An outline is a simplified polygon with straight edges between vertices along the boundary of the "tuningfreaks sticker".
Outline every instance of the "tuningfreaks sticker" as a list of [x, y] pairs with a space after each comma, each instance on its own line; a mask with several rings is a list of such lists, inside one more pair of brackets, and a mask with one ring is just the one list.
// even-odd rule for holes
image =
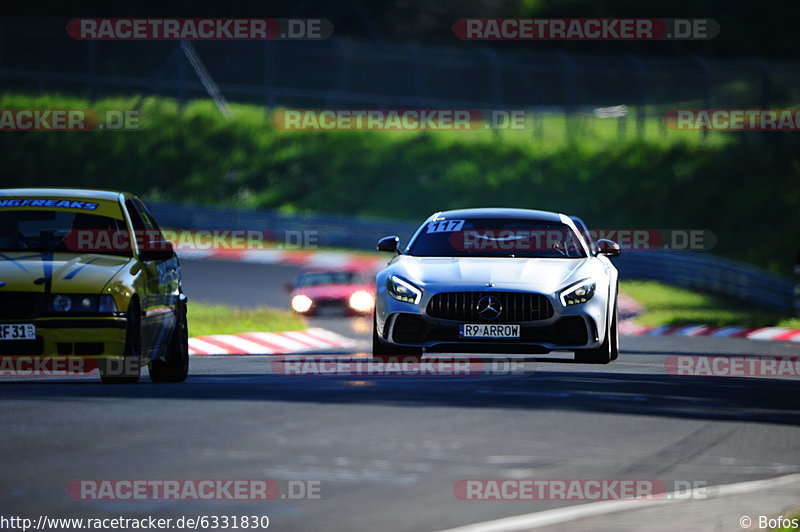
[[87, 210], [94, 210], [98, 207], [98, 203], [82, 201], [50, 199], [0, 199], [0, 207], [40, 207], [80, 209]]

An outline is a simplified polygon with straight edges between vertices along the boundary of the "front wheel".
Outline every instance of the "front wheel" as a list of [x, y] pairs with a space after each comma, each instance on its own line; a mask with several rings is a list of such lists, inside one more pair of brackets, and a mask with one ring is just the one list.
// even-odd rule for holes
[[576, 362], [590, 364], [606, 364], [618, 358], [619, 352], [618, 317], [617, 306], [615, 302], [610, 323], [603, 344], [595, 349], [575, 350], [575, 357]]
[[378, 334], [376, 320], [374, 317], [373, 324], [373, 359], [385, 361], [400, 358], [414, 358], [418, 361], [422, 358], [423, 348], [415, 347], [399, 346], [383, 341]]
[[167, 352], [166, 361], [158, 359], [151, 361], [149, 371], [152, 382], [182, 382], [187, 378], [189, 366], [188, 339], [188, 330], [185, 305], [180, 305], [177, 311], [177, 316], [175, 328]]
[[141, 370], [142, 342], [141, 329], [141, 317], [139, 303], [134, 299], [130, 303], [126, 317], [127, 321], [125, 346], [123, 359], [103, 359], [100, 364], [100, 373], [102, 382], [108, 384], [131, 384], [139, 381]]

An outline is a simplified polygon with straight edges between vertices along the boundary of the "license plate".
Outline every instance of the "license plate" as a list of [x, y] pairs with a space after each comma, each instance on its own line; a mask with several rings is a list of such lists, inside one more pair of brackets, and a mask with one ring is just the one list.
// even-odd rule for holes
[[36, 336], [35, 326], [32, 324], [0, 324], [0, 340], [35, 340]]
[[316, 313], [318, 316], [325, 317], [341, 316], [344, 313], [342, 308], [334, 306], [323, 306], [317, 308]]
[[462, 324], [460, 327], [460, 336], [463, 338], [520, 338], [520, 325], [516, 324]]

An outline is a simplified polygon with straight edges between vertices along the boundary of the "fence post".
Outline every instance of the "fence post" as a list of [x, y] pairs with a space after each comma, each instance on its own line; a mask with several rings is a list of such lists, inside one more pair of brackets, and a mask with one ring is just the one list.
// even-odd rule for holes
[[[351, 102], [342, 96], [349, 94], [348, 88], [349, 84], [350, 68], [350, 48], [349, 44], [341, 40], [333, 39], [338, 50], [337, 59], [337, 87], [336, 92], [338, 96], [337, 100]], [[326, 102], [326, 107], [333, 107], [330, 103]]]
[[796, 317], [800, 318], [800, 249], [798, 249], [796, 263], [794, 267], [795, 280], [795, 284], [793, 289], [794, 293], [794, 308]]
[[498, 66], [500, 60], [498, 54], [486, 47], [480, 47], [480, 53], [486, 58], [489, 69], [489, 79], [490, 83], [489, 90], [489, 98], [493, 106], [502, 105], [502, 78], [501, 78]]
[[87, 40], [87, 99], [91, 102], [95, 101], [97, 89], [97, 75], [96, 71], [97, 61], [97, 53], [96, 42], [93, 40]]
[[[502, 80], [499, 67], [500, 57], [495, 52], [488, 48], [481, 46], [480, 53], [486, 58], [489, 69], [488, 75], [489, 81], [489, 99], [493, 108], [493, 111], [499, 109], [503, 100], [502, 95], [503, 89]], [[499, 129], [492, 127], [493, 138], [498, 141], [502, 135]]]
[[427, 79], [425, 67], [426, 67], [426, 57], [419, 45], [413, 42], [409, 42], [405, 45], [411, 50], [414, 60], [414, 84], [415, 96], [417, 101], [416, 105], [421, 108], [427, 107]]
[[567, 141], [572, 142], [572, 115], [575, 105], [575, 83], [576, 69], [575, 64], [571, 57], [564, 51], [555, 51], [553, 53], [560, 63], [562, 67], [564, 90], [564, 104], [565, 118]]
[[3, 67], [3, 51], [4, 51], [2, 47], [3, 39], [3, 28], [2, 21], [0, 21], [0, 83], [4, 82], [3, 81], [4, 76]]
[[759, 71], [761, 80], [761, 93], [760, 104], [762, 109], [768, 109], [771, 96], [770, 92], [771, 88], [771, 70], [766, 63], [757, 57], [753, 57], [751, 60]]
[[176, 70], [175, 86], [176, 90], [176, 100], [178, 101], [179, 111], [183, 112], [186, 104], [187, 94], [187, 86], [186, 63], [188, 60], [184, 57], [178, 57], [177, 61]]
[[275, 56], [275, 49], [270, 40], [264, 40], [264, 99], [265, 111], [268, 117], [275, 103], [275, 94], [272, 88], [274, 86], [276, 77], [275, 76], [276, 65]]
[[[704, 109], [710, 109], [712, 105], [712, 86], [710, 76], [710, 67], [707, 60], [697, 55], [693, 55], [692, 58], [695, 63], [699, 66], [703, 76], [703, 93]], [[706, 127], [703, 130], [703, 139], [707, 138], [709, 131]]]
[[645, 109], [646, 103], [646, 80], [647, 72], [643, 62], [636, 54], [630, 53], [626, 53], [626, 58], [633, 64], [636, 71], [635, 80], [635, 84], [637, 116], [637, 136], [640, 140], [644, 138], [645, 134], [646, 120], [646, 113]]

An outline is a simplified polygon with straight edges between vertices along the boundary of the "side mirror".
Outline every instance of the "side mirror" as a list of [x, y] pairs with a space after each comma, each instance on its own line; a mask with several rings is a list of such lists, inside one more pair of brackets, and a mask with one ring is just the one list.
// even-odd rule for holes
[[284, 289], [285, 289], [287, 293], [291, 293], [294, 289], [294, 285], [291, 283], [285, 283], [284, 285]]
[[598, 239], [596, 242], [596, 250], [595, 255], [604, 255], [610, 257], [615, 257], [620, 255], [621, 251], [619, 244], [613, 241], [606, 239]]
[[175, 256], [174, 247], [170, 241], [152, 241], [145, 244], [139, 253], [141, 260], [146, 261], [151, 261], [168, 260]]
[[390, 236], [382, 238], [378, 242], [376, 248], [379, 252], [380, 251], [395, 253], [399, 253], [398, 249], [400, 240], [398, 236]]

